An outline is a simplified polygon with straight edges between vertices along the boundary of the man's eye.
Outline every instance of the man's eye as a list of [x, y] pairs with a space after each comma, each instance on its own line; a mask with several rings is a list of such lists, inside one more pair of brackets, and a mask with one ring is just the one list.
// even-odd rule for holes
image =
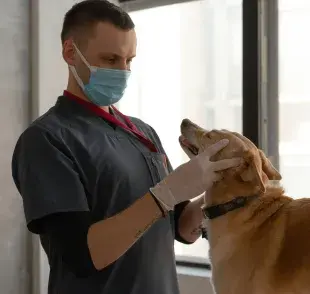
[[108, 58], [108, 62], [111, 64], [114, 64], [115, 63], [115, 59], [114, 58], [110, 58], [109, 60]]
[[132, 59], [128, 60], [127, 59], [127, 64], [131, 64], [132, 63]]

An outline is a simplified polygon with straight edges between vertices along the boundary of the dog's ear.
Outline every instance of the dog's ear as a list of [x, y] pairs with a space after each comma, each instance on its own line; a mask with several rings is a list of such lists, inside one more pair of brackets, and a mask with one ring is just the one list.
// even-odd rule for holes
[[282, 176], [280, 174], [272, 164], [270, 160], [266, 157], [262, 150], [259, 150], [260, 155], [262, 162], [262, 169], [265, 173], [267, 176], [269, 180], [281, 180], [282, 178]]
[[253, 184], [257, 187], [259, 191], [264, 193], [266, 191], [266, 187], [263, 180], [262, 175], [263, 177], [262, 167], [261, 169], [260, 161], [256, 159], [252, 151], [246, 151], [243, 156], [246, 166], [244, 170], [240, 174], [242, 181]]

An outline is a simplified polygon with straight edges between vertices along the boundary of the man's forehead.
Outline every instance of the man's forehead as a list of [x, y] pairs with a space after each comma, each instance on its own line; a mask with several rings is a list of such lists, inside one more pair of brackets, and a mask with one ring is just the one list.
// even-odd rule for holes
[[99, 22], [94, 29], [93, 35], [94, 36], [90, 37], [88, 46], [93, 50], [100, 51], [104, 53], [105, 52], [116, 54], [122, 56], [126, 55], [134, 56], [136, 53], [136, 34], [134, 29], [130, 30], [123, 30], [117, 27], [112, 24], [105, 22]]

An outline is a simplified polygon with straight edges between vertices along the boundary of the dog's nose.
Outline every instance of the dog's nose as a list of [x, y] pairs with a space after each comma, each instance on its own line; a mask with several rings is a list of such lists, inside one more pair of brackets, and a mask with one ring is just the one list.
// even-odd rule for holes
[[185, 118], [187, 119], [183, 119], [181, 125], [182, 128], [186, 127], [193, 124], [192, 123], [189, 119]]

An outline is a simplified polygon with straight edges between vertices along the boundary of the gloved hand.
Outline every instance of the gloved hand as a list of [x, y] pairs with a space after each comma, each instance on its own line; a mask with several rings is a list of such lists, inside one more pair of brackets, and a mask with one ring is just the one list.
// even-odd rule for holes
[[241, 158], [226, 159], [213, 162], [209, 159], [229, 144], [229, 139], [224, 139], [207, 148], [205, 151], [192, 158], [186, 163], [181, 165], [160, 182], [154, 187], [150, 189], [151, 193], [159, 200], [168, 211], [173, 210], [175, 205], [181, 202], [194, 198], [212, 187], [213, 183], [221, 179], [220, 174], [215, 172], [238, 166], [241, 162]]

